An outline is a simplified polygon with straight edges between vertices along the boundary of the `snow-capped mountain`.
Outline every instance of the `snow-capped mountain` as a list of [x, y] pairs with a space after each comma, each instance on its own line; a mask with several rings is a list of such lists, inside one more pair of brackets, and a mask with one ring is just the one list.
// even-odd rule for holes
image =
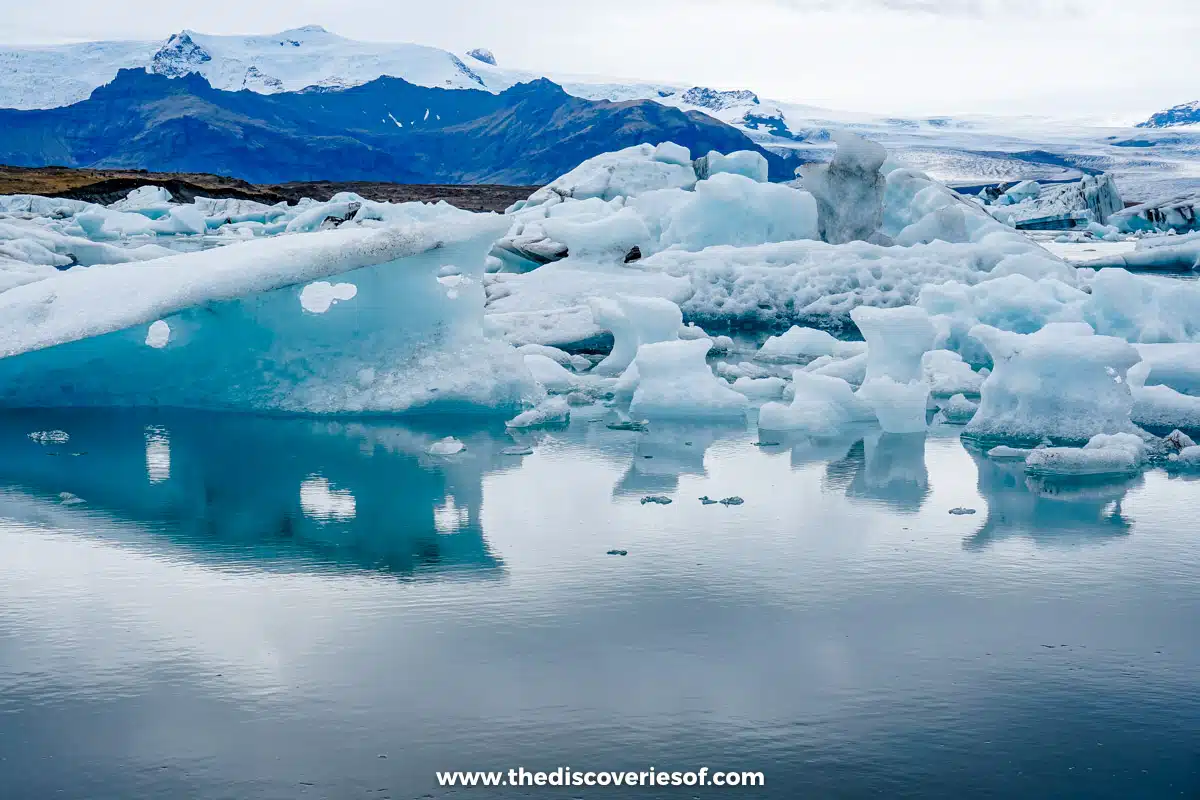
[[[307, 26], [269, 35], [225, 37], [184, 30], [160, 42], [101, 42], [50, 47], [0, 48], [0, 108], [32, 109], [57, 108], [86, 99], [94, 89], [111, 81], [122, 68], [142, 68], [171, 78], [197, 72], [215, 89], [269, 94], [297, 91], [312, 86], [334, 89], [358, 86], [383, 76], [398, 77], [417, 86], [502, 92], [517, 84], [548, 78], [576, 97], [617, 102], [649, 100], [685, 111], [700, 111], [740, 130], [761, 146], [779, 152], [792, 151], [799, 160], [825, 160], [832, 151], [830, 130], [846, 127], [884, 144], [901, 162], [924, 170], [937, 179], [962, 185], [1029, 179], [1077, 179], [1082, 174], [1110, 171], [1116, 174], [1126, 197], [1134, 199], [1200, 187], [1200, 132], [1172, 130], [1170, 136], [1151, 136], [1128, 125], [1036, 118], [1007, 118], [978, 115], [899, 118], [826, 109], [764, 98], [748, 88], [723, 89], [648, 81], [523, 71], [507, 67], [491, 51], [481, 47], [459, 54], [419, 44], [362, 42], [341, 37], [318, 26]], [[1196, 103], [1157, 114], [1142, 126], [1160, 127], [1200, 121]]]
[[1156, 113], [1144, 122], [1138, 124], [1138, 128], [1163, 128], [1184, 125], [1195, 125], [1200, 124], [1200, 100], [1175, 106]]

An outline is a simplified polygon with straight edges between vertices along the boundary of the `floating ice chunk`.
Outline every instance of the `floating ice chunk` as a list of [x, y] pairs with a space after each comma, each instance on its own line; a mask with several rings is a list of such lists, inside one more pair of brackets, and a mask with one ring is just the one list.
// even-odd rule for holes
[[145, 341], [146, 345], [159, 350], [168, 344], [171, 332], [169, 324], [163, 320], [157, 320], [149, 326]]
[[[1174, 344], [1136, 344], [1135, 346], [1143, 359], [1136, 369], [1146, 371], [1143, 384], [1147, 386], [1165, 385], [1181, 393], [1200, 397], [1200, 343], [1178, 343]], [[1133, 369], [1129, 378], [1133, 381]]]
[[772, 370], [760, 365], [747, 361], [743, 361], [735, 364], [722, 361], [715, 364], [716, 374], [730, 381], [734, 381], [742, 377], [755, 379], [768, 377], [773, 374]]
[[331, 284], [325, 281], [317, 281], [304, 287], [300, 294], [300, 303], [305, 311], [316, 314], [322, 314], [328, 311], [335, 303], [352, 299], [357, 295], [357, 288], [354, 284], [346, 283]]
[[163, 187], [151, 185], [145, 185], [130, 191], [124, 199], [112, 203], [107, 207], [122, 211], [137, 211], [149, 208], [158, 208], [171, 202], [173, 198], [170, 192]]
[[1185, 448], [1176, 454], [1171, 454], [1169, 457], [1170, 465], [1177, 467], [1182, 467], [1190, 469], [1195, 468], [1200, 468], [1200, 446], [1191, 446]]
[[[596, 323], [613, 333], [614, 343], [611, 353], [592, 370], [596, 375], [616, 375], [625, 370], [633, 361], [641, 345], [676, 340], [682, 323], [682, 312], [676, 304], [661, 298], [619, 296], [614, 300], [594, 297], [589, 303]], [[711, 340], [696, 340], [704, 341], [711, 347]]]
[[84, 504], [86, 501], [79, 497], [69, 492], [61, 492], [59, 495], [60, 503], [67, 506], [74, 505]]
[[866, 342], [841, 341], [824, 331], [818, 329], [796, 326], [792, 326], [788, 331], [778, 336], [770, 336], [754, 357], [759, 360], [772, 361], [783, 361], [798, 360], [804, 357], [834, 356], [841, 357], [850, 357], [867, 352]]
[[159, 235], [182, 234], [196, 235], [205, 233], [208, 229], [206, 216], [200, 209], [193, 205], [173, 206], [166, 217], [157, 219], [154, 228], [155, 233]]
[[670, 142], [663, 142], [656, 146], [654, 153], [654, 159], [659, 162], [687, 167], [691, 167], [692, 161], [690, 150], [686, 147]]
[[711, 179], [718, 174], [733, 174], [748, 178], [758, 183], [767, 183], [769, 168], [767, 160], [759, 153], [752, 151], [738, 151], [724, 155], [715, 151], [710, 151], [706, 157], [707, 178]]
[[923, 431], [926, 426], [926, 411], [930, 389], [922, 365], [922, 357], [932, 346], [936, 333], [928, 314], [922, 309], [912, 306], [891, 309], [859, 307], [850, 312], [868, 344], [866, 376], [858, 392], [858, 397], [872, 407], [884, 431], [888, 433], [912, 433]]
[[1164, 438], [1164, 443], [1169, 451], [1179, 452], [1188, 447], [1196, 445], [1193, 439], [1181, 431], [1176, 429]]
[[1084, 318], [1099, 332], [1137, 342], [1200, 342], [1200, 287], [1197, 283], [1155, 280], [1135, 275], [1120, 269], [1103, 269], [1091, 280], [1091, 293]]
[[1005, 445], [1000, 445], [987, 450], [987, 456], [992, 459], [1009, 460], [1020, 460], [1024, 461], [1033, 450], [1029, 448], [1017, 448]]
[[979, 394], [983, 382], [984, 376], [974, 371], [962, 358], [958, 353], [946, 350], [931, 350], [922, 356], [922, 364], [926, 380], [930, 383], [932, 395], [943, 397], [960, 394]]
[[963, 394], [959, 393], [940, 403], [938, 416], [941, 421], [952, 424], [964, 424], [970, 421], [979, 408], [978, 404], [970, 400]]
[[732, 388], [737, 392], [753, 400], [777, 400], [782, 397], [783, 391], [787, 383], [784, 379], [776, 376], [757, 378], [741, 377], [736, 379]]
[[517, 348], [518, 352], [523, 355], [540, 355], [551, 359], [563, 367], [570, 366], [578, 372], [587, 370], [592, 367], [592, 362], [584, 356], [571, 354], [558, 348], [536, 344], [527, 344]]
[[1119, 433], [1111, 435], [1100, 434], [1091, 438], [1083, 448], [1059, 447], [1040, 448], [1032, 451], [1026, 459], [1026, 471], [1037, 475], [1082, 476], [1132, 473], [1140, 469], [1146, 458], [1146, 445], [1139, 436], [1131, 433]]
[[929, 396], [929, 384], [921, 380], [902, 382], [887, 376], [873, 378], [868, 377], [857, 391], [856, 396], [872, 408], [883, 432], [894, 434], [906, 434], [923, 432], [927, 426], [927, 407]]
[[440, 456], [445, 456], [454, 455], [465, 450], [466, 448], [465, 444], [451, 435], [438, 441], [429, 446], [426, 451], [429, 455]]
[[[448, 299], [435, 271], [448, 262], [481, 272], [483, 257], [504, 222], [491, 216], [459, 217], [373, 229], [352, 228], [258, 240], [137, 263], [75, 269], [0, 293], [0, 405], [17, 406], [165, 405], [241, 410], [325, 413], [405, 410], [416, 406], [449, 405], [510, 409], [535, 401], [541, 391], [514, 350], [482, 337], [483, 297], [476, 281], [456, 299]], [[344, 273], [360, 290], [352, 313], [307, 314], [297, 301], [305, 285]], [[171, 328], [171, 347], [147, 349], [147, 326], [161, 319]], [[364, 387], [356, 377], [365, 369], [375, 369], [378, 378]]]
[[849, 358], [839, 360], [826, 356], [817, 359], [804, 367], [804, 371], [826, 376], [840, 378], [846, 381], [853, 386], [858, 387], [865, 381], [868, 361], [868, 356], [865, 352]]
[[800, 431], [812, 436], [832, 436], [848, 425], [873, 419], [874, 413], [854, 393], [850, 385], [841, 379], [797, 370], [793, 374], [794, 394], [790, 404], [770, 403], [763, 406], [759, 415], [759, 429], [773, 431]]
[[69, 434], [64, 431], [58, 430], [52, 430], [48, 431], [38, 431], [28, 434], [28, 438], [40, 444], [66, 444], [70, 439]]
[[1077, 441], [1087, 440], [1099, 433], [1133, 432], [1131, 417], [1133, 399], [1125, 374], [1140, 359], [1136, 349], [1121, 339], [1096, 335], [1085, 323], [1053, 323], [1028, 336], [978, 324], [969, 333], [986, 347], [996, 366], [982, 385], [980, 410], [967, 426], [967, 432], [979, 436], [1029, 439], [1045, 437]]
[[691, 164], [668, 163], [656, 159], [656, 147], [647, 143], [600, 155], [586, 161], [533, 194], [515, 210], [541, 205], [561, 203], [566, 197], [580, 200], [596, 197], [607, 201], [619, 197], [629, 197], [659, 189], [677, 188], [692, 189], [696, 184], [696, 174]]
[[802, 183], [805, 189], [815, 196], [818, 208], [820, 236], [825, 241], [835, 245], [857, 240], [867, 240], [881, 228], [883, 213], [884, 177], [879, 170], [887, 157], [886, 150], [878, 144], [846, 132], [839, 132], [832, 135], [838, 147], [830, 164], [808, 164], [801, 168]]
[[[680, 192], [681, 201], [663, 211], [662, 230], [658, 248], [679, 248], [694, 252], [718, 245], [748, 246], [774, 242], [817, 238], [817, 205], [811, 194], [781, 184], [757, 183], [741, 174], [719, 174], [698, 183], [694, 192]], [[659, 198], [641, 198], [633, 205], [645, 214], [650, 215], [649, 202]]]
[[578, 220], [572, 217], [545, 219], [541, 226], [549, 240], [555, 243], [562, 243], [571, 254], [622, 260], [633, 247], [648, 248], [651, 240], [651, 235], [644, 221], [633, 209], [623, 208], [613, 214], [595, 219]]
[[959, 352], [972, 364], [986, 363], [989, 358], [979, 342], [969, 337], [969, 331], [979, 323], [1018, 333], [1032, 333], [1052, 322], [1083, 322], [1090, 297], [1086, 292], [1052, 278], [1037, 280], [1018, 274], [983, 281], [972, 286], [956, 281], [927, 285], [921, 289], [918, 305], [936, 318], [943, 331], [939, 336], [939, 346]]
[[1161, 429], [1166, 428], [1179, 428], [1200, 429], [1200, 397], [1181, 393], [1166, 385], [1145, 386], [1147, 375], [1152, 371], [1152, 365], [1143, 361], [1130, 368], [1126, 377], [1133, 399], [1132, 419], [1137, 425]]
[[867, 367], [866, 380], [884, 377], [900, 382], [920, 381], [924, 379], [923, 357], [932, 347], [936, 331], [926, 311], [913, 305], [897, 308], [858, 307], [851, 312], [851, 317], [862, 333], [867, 345]]
[[507, 427], [521, 429], [569, 423], [570, 417], [569, 401], [562, 397], [551, 397], [533, 408], [523, 412], [505, 423]]
[[536, 381], [541, 384], [549, 391], [555, 393], [569, 393], [578, 387], [580, 380], [578, 376], [567, 370], [557, 362], [546, 356], [538, 354], [528, 354], [524, 356], [524, 361]]
[[996, 202], [1000, 205], [1014, 205], [1030, 199], [1035, 199], [1041, 194], [1041, 186], [1036, 180], [1025, 180], [1018, 183], [1006, 191]]
[[641, 345], [637, 350], [636, 364], [640, 378], [630, 406], [630, 414], [648, 418], [727, 418], [744, 416], [748, 403], [747, 398], [734, 390], [712, 373], [705, 360], [712, 343], [706, 339], [688, 341], [663, 341]]

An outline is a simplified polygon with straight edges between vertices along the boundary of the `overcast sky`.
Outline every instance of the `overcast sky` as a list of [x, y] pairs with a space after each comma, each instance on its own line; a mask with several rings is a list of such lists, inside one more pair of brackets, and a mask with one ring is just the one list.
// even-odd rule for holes
[[1200, 97], [1200, 0], [641, 0], [206, 0], [194, 2], [59, 0], [0, 0], [0, 43], [52, 43], [98, 39], [162, 39], [183, 28], [217, 34], [267, 33], [317, 23], [338, 34], [357, 39], [419, 42], [459, 51], [482, 45], [493, 50], [501, 64], [549, 73], [590, 73], [756, 90], [761, 96], [843, 109], [902, 114], [981, 112], [1095, 116], [1120, 120]]

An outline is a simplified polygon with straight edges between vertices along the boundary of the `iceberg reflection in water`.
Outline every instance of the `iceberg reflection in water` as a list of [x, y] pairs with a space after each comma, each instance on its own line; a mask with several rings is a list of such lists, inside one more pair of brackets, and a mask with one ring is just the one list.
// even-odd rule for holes
[[[134, 525], [126, 529], [104, 525], [105, 535], [137, 534], [140, 544], [186, 553], [197, 559], [238, 562], [247, 559], [267, 568], [365, 569], [398, 574], [465, 569], [498, 572], [503, 566], [485, 544], [480, 520], [483, 475], [502, 466], [519, 463], [519, 459], [497, 455], [502, 444], [482, 430], [455, 429], [469, 449], [455, 457], [432, 461], [424, 452], [438, 437], [410, 424], [260, 418], [246, 415], [128, 411], [39, 411], [0, 415], [0, 483], [51, 503], [64, 492], [80, 500], [88, 513]], [[70, 434], [67, 444], [42, 446], [28, 437], [29, 431], [61, 429]]]
[[[1159, 469], [1121, 484], [1047, 484], [963, 446], [955, 428], [934, 425], [926, 435], [887, 435], [868, 428], [828, 442], [783, 434], [762, 440], [750, 429], [655, 423], [645, 432], [609, 430], [601, 409], [554, 430], [507, 433], [501, 420], [340, 420], [165, 412], [12, 412], [0, 418], [0, 797], [133, 798], [460, 797], [435, 782], [433, 770], [743, 768], [765, 772], [767, 789], [745, 796], [1152, 797], [1200, 792], [1193, 733], [1200, 728], [1200, 561], [1193, 512], [1197, 484]], [[605, 797], [675, 797], [669, 786], [660, 793], [596, 790]], [[433, 456], [430, 446], [451, 436], [463, 451]], [[703, 504], [703, 498], [744, 497], [742, 505]]]

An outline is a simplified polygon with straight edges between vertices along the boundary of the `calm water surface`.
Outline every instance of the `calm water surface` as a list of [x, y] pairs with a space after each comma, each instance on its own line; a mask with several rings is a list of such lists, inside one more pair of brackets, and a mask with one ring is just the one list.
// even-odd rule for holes
[[[1088, 485], [1028, 484], [1018, 469], [971, 452], [950, 427], [912, 438], [866, 433], [819, 444], [797, 441], [762, 446], [742, 427], [658, 426], [649, 433], [616, 432], [588, 419], [528, 439], [533, 455], [503, 455], [514, 442], [497, 423], [430, 419], [415, 423], [331, 422], [188, 414], [10, 413], [0, 416], [0, 798], [392, 798], [496, 796], [498, 791], [438, 789], [435, 769], [745, 769], [765, 772], [765, 790], [523, 790], [530, 797], [646, 796], [1147, 798], [1200, 796], [1200, 483], [1157, 471], [1129, 481]], [[458, 457], [428, 457], [428, 444], [452, 433], [468, 444]], [[27, 434], [56, 428], [71, 434], [66, 444], [38, 444]], [[742, 506], [701, 505], [701, 496], [745, 498]], [[646, 495], [668, 495], [672, 505], [641, 504]]]

